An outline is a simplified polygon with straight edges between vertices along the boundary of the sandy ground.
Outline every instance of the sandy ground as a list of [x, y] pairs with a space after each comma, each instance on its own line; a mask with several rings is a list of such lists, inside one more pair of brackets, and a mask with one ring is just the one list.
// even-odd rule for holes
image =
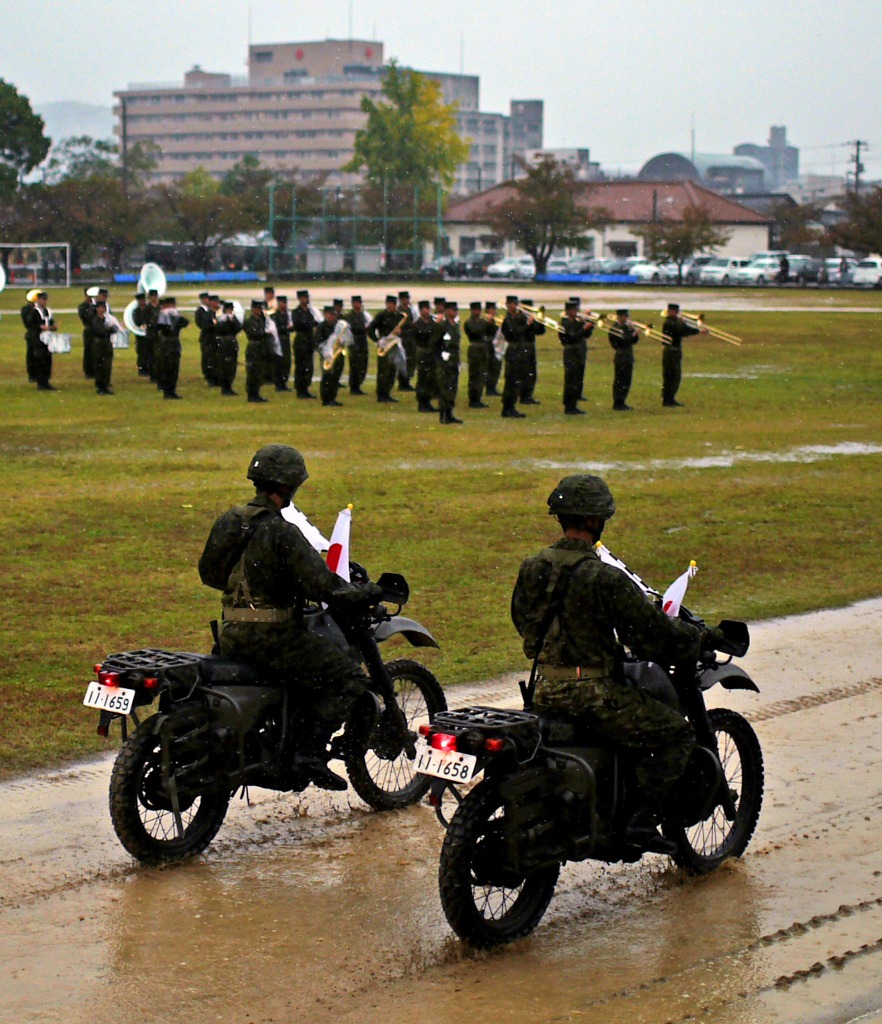
[[[0, 1023], [225, 1022], [232, 1024], [334, 1024], [576, 1021], [601, 1024], [705, 1021], [717, 1024], [882, 1021], [882, 669], [882, 599], [843, 609], [753, 625], [753, 647], [744, 663], [761, 687], [761, 695], [715, 691], [713, 701], [741, 710], [757, 728], [767, 763], [766, 799], [758, 830], [745, 856], [703, 879], [690, 879], [659, 856], [628, 866], [567, 865], [546, 917], [532, 937], [488, 955], [469, 952], [450, 934], [439, 905], [436, 876], [442, 832], [426, 805], [386, 814], [369, 813], [353, 795], [278, 796], [257, 790], [252, 807], [236, 801], [218, 837], [201, 860], [165, 871], [138, 869], [115, 841], [105, 803], [111, 759], [0, 785]], [[513, 677], [451, 692], [451, 703], [512, 701], [516, 690]]]

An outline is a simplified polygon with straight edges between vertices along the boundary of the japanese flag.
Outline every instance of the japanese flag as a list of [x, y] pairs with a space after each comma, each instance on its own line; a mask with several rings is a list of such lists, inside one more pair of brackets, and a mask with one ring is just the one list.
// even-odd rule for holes
[[697, 573], [698, 569], [696, 562], [691, 560], [688, 569], [671, 584], [664, 594], [662, 600], [663, 611], [670, 617], [677, 617], [687, 590], [689, 580]]
[[317, 552], [322, 553], [328, 550], [330, 543], [299, 509], [290, 503], [281, 512], [283, 518], [297, 527], [306, 539]]
[[327, 563], [329, 568], [346, 581], [350, 582], [349, 562], [352, 503], [338, 514], [337, 520], [333, 530], [327, 555]]

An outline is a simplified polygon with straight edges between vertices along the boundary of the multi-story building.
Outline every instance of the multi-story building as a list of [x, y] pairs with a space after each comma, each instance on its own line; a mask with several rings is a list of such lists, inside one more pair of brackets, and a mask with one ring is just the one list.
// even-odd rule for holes
[[735, 146], [733, 151], [736, 155], [752, 157], [760, 161], [766, 169], [768, 184], [773, 191], [783, 188], [787, 184], [795, 182], [799, 176], [799, 149], [788, 144], [786, 137], [786, 126], [771, 126], [768, 143], [765, 147], [747, 143]]
[[[115, 93], [116, 132], [125, 145], [151, 139], [161, 150], [154, 179], [170, 183], [200, 166], [218, 178], [248, 154], [255, 155], [265, 166], [298, 173], [301, 177], [325, 177], [329, 186], [357, 185], [359, 178], [342, 170], [354, 152], [355, 133], [367, 123], [360, 104], [364, 96], [378, 97], [382, 90], [384, 49], [381, 42], [362, 40], [330, 40], [319, 42], [254, 45], [249, 46], [247, 79], [194, 67], [185, 74], [183, 84], [136, 84]], [[478, 76], [423, 72], [440, 85], [446, 102], [459, 104], [458, 124], [461, 135], [471, 140], [471, 155], [459, 170], [454, 191], [465, 193], [493, 186], [510, 177], [514, 154], [542, 146], [543, 104], [541, 100], [512, 101], [509, 115], [482, 113], [479, 108], [479, 80]]]

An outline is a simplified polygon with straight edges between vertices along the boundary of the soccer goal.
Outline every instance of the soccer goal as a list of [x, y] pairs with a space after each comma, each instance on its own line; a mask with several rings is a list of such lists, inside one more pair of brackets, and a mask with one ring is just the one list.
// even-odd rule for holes
[[5, 270], [6, 287], [20, 286], [26, 288], [60, 286], [71, 287], [71, 243], [0, 243], [0, 265]]

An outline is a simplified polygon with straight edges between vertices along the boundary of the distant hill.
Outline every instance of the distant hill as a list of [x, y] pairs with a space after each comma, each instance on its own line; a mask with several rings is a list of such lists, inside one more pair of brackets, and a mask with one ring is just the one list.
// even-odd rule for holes
[[74, 101], [63, 101], [34, 106], [35, 112], [44, 118], [46, 125], [46, 134], [56, 143], [65, 138], [87, 135], [95, 139], [109, 139], [113, 137], [113, 129], [114, 119], [111, 107], [86, 104]]

